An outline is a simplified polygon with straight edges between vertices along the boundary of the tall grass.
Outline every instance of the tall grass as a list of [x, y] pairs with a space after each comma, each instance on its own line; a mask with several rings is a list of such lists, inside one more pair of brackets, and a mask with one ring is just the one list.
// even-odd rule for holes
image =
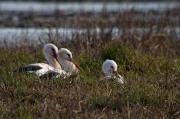
[[[62, 11], [58, 11], [50, 15], [42, 15], [39, 13], [11, 13], [8, 17], [18, 16], [21, 22], [12, 22], [6, 19], [2, 20], [0, 26], [37, 27], [65, 27], [94, 28], [98, 27], [102, 30], [99, 34], [90, 30], [85, 33], [73, 35], [72, 39], [66, 39], [66, 41], [59, 40], [58, 34], [54, 37], [47, 33], [49, 40], [39, 39], [41, 44], [29, 45], [26, 38], [22, 37], [17, 43], [9, 45], [6, 41], [0, 45], [0, 118], [16, 118], [24, 119], [41, 118], [45, 119], [56, 118], [105, 118], [109, 119], [114, 118], [136, 118], [140, 119], [149, 118], [149, 119], [156, 118], [180, 118], [180, 41], [177, 33], [163, 31], [164, 27], [179, 26], [178, 17], [179, 19], [179, 7], [175, 10], [160, 12], [151, 11], [147, 13], [134, 11], [109, 13], [103, 12], [95, 14], [82, 12], [78, 13], [66, 14]], [[36, 62], [45, 62], [42, 51], [43, 43], [53, 43], [59, 47], [66, 47], [72, 51], [74, 59], [80, 64], [81, 68], [78, 76], [68, 79], [42, 79], [30, 74], [12, 72], [20, 66]], [[103, 77], [101, 69], [101, 65], [105, 59], [112, 59], [116, 61], [118, 65], [118, 72], [124, 77], [126, 83], [122, 85], [110, 80], [101, 80]], [[127, 28], [137, 28], [135, 27], [150, 28], [147, 32], [140, 33], [137, 31], [130, 32], [125, 30]], [[123, 28], [122, 34], [114, 38], [112, 31], [113, 27]], [[109, 31], [103, 31], [103, 28], [109, 28]], [[172, 18], [177, 18], [174, 22]], [[1, 13], [6, 16], [7, 13]], [[153, 16], [152, 19], [147, 16]], [[37, 21], [40, 17], [41, 21]], [[53, 18], [50, 20], [47, 18]]]
[[[136, 39], [132, 45], [128, 40], [118, 39], [113, 40], [107, 39], [95, 39], [98, 37], [92, 36], [82, 40], [81, 37], [76, 37], [76, 40], [64, 42], [53, 41], [53, 39], [48, 42], [53, 42], [60, 47], [61, 46], [67, 47], [71, 49], [76, 60], [80, 63], [81, 69], [78, 76], [74, 78], [62, 80], [63, 79], [40, 79], [34, 75], [19, 73], [13, 73], [13, 70], [20, 66], [31, 63], [45, 61], [41, 50], [42, 46], [34, 47], [18, 47], [13, 49], [9, 48], [1, 48], [0, 53], [0, 98], [0, 118], [29, 118], [27, 119], [36, 118], [178, 118], [179, 114], [180, 95], [179, 91], [180, 83], [180, 68], [179, 47], [175, 46], [180, 43], [177, 40], [173, 45], [170, 38], [157, 43], [150, 43], [155, 39], [153, 38], [144, 40], [140, 42], [136, 41]], [[118, 63], [118, 71], [126, 78], [126, 85], [121, 85], [113, 81], [102, 81], [103, 76], [101, 72], [101, 66], [103, 61], [108, 58], [113, 59]], [[156, 50], [157, 45], [160, 47], [164, 42], [167, 47], [157, 48]], [[89, 45], [87, 42], [94, 38]], [[159, 37], [155, 37], [157, 42]]]

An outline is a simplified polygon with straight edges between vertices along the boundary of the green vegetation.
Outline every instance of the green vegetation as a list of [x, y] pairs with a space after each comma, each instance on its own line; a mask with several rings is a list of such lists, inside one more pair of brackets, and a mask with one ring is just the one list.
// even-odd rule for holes
[[[179, 47], [175, 47], [180, 42], [178, 41], [172, 45], [171, 42], [162, 41], [159, 45], [155, 42], [144, 45], [153, 41], [146, 39], [146, 41], [138, 42], [134, 38], [134, 46], [132, 43], [125, 42], [121, 39], [109, 40], [99, 40], [97, 39], [91, 42], [92, 44], [83, 43], [89, 41], [79, 40], [77, 37], [77, 40], [67, 42], [59, 44], [55, 41], [48, 41], [53, 42], [60, 47], [60, 46], [67, 47], [72, 51], [75, 58], [81, 66], [81, 70], [79, 74], [76, 78], [63, 80], [61, 79], [40, 79], [33, 75], [18, 73], [13, 73], [14, 69], [25, 64], [44, 61], [44, 58], [41, 49], [42, 45], [35, 48], [29, 47], [7, 48], [0, 48], [0, 118], [18, 118], [22, 119], [43, 118], [90, 118], [142, 118], [140, 119], [149, 118], [149, 119], [156, 118], [178, 118], [180, 101], [180, 66]], [[123, 75], [126, 79], [126, 85], [121, 85], [113, 81], [102, 81], [101, 64], [107, 58], [111, 58], [117, 61], [119, 73]], [[161, 46], [162, 42], [166, 42], [166, 47]], [[157, 35], [156, 41], [159, 39]]]

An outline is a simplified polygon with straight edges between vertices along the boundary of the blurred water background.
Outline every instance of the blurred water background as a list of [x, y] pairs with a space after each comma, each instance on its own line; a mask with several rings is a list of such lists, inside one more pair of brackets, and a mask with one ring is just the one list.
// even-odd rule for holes
[[18, 1], [0, 1], [0, 39], [1, 43], [17, 43], [18, 41], [22, 42], [22, 40], [37, 44], [41, 42], [49, 39], [49, 34], [50, 34], [60, 40], [73, 40], [74, 36], [80, 35], [86, 33], [92, 34], [96, 32], [97, 38], [100, 33], [111, 33], [112, 39], [116, 38], [120, 38], [125, 32], [134, 33], [138, 33], [140, 38], [144, 36], [142, 35], [152, 30], [152, 33], [156, 33], [160, 32], [165, 33], [169, 35], [176, 35], [178, 40], [180, 37], [180, 2], [176, 0], [162, 1], [153, 1], [149, 2], [145, 1], [110, 1], [112, 2], [106, 1], [79, 1], [52, 1], [23, 1], [16, 0]]

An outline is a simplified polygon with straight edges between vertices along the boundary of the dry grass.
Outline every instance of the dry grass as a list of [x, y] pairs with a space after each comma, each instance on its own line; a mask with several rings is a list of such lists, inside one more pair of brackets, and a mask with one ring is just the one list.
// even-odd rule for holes
[[150, 28], [154, 26], [157, 26], [160, 30], [160, 28], [169, 27], [179, 26], [180, 10], [179, 6], [176, 8], [160, 12], [154, 11], [153, 10], [148, 12], [131, 10], [130, 11], [126, 11], [108, 12], [105, 10], [101, 12], [97, 13], [91, 12], [81, 12], [83, 11], [77, 12], [70, 12], [70, 13], [66, 11], [55, 11], [51, 13], [37, 12], [0, 12], [2, 18], [0, 20], [0, 26], [3, 27], [46, 27], [44, 28], [51, 27], [80, 28], [94, 28], [98, 27], [103, 28], [115, 27], [119, 28], [137, 28], [135, 27], [142, 28]]
[[[126, 39], [126, 43], [122, 40], [94, 40], [88, 45], [83, 42], [88, 42], [88, 38], [83, 40], [78, 39], [71, 42], [64, 42], [59, 45], [57, 41], [53, 41], [56, 45], [68, 47], [73, 51], [75, 58], [80, 64], [82, 68], [78, 77], [64, 80], [60, 79], [51, 80], [49, 79], [39, 79], [33, 75], [19, 74], [12, 73], [13, 69], [24, 64], [26, 64], [44, 60], [41, 51], [41, 45], [37, 48], [27, 47], [26, 48], [22, 47], [8, 50], [4, 49], [0, 50], [1, 54], [0, 65], [1, 72], [0, 77], [0, 108], [1, 118], [121, 118], [177, 118], [179, 115], [180, 94], [179, 96], [180, 82], [180, 70], [179, 48], [170, 45], [177, 45], [178, 41], [174, 44], [168, 41], [162, 41], [162, 43], [167, 42], [168, 49], [163, 48], [157, 52], [157, 50], [153, 48], [149, 49], [149, 47], [155, 47], [154, 44], [148, 44], [148, 48], [143, 45], [144, 42], [151, 42], [152, 39], [141, 43], [136, 42], [132, 46]], [[101, 65], [104, 59], [111, 58], [117, 61], [119, 66], [118, 70], [126, 78], [127, 84], [122, 86], [112, 81], [99, 81], [102, 77], [101, 72]], [[74, 50], [78, 47], [78, 50]]]
[[[32, 46], [25, 42], [21, 45], [16, 47], [14, 43], [12, 48], [6, 44], [0, 48], [0, 118], [25, 118], [29, 119], [34, 118], [97, 118], [138, 118], [142, 119], [147, 118], [179, 118], [180, 112], [180, 56], [180, 39], [173, 34], [168, 34], [165, 32], [153, 32], [153, 28], [146, 33], [140, 35], [135, 32], [131, 33], [124, 31], [121, 37], [112, 38], [112, 31], [107, 32], [103, 32], [98, 35], [95, 33], [88, 32], [80, 35], [74, 35], [72, 39], [65, 42], [61, 41], [57, 38], [53, 37], [49, 34], [49, 42], [56, 44], [59, 47], [67, 47], [72, 51], [75, 58], [81, 66], [80, 74], [75, 78], [63, 80], [61, 79], [40, 79], [34, 75], [14, 73], [12, 72], [16, 67], [31, 63], [44, 61], [42, 50], [43, 44], [37, 45], [36, 47]], [[125, 77], [127, 82], [125, 85], [121, 85], [113, 81], [101, 81], [102, 76], [101, 69], [101, 63], [107, 58], [114, 59], [118, 64], [118, 71]], [[84, 24], [77, 19], [75, 25], [80, 26]], [[99, 25], [100, 23], [92, 22], [93, 26]], [[137, 27], [134, 22], [131, 26]], [[114, 25], [119, 25], [122, 23], [114, 23]], [[117, 15], [112, 13], [112, 17]], [[21, 41], [27, 41], [22, 38]], [[98, 17], [97, 21], [101, 21]]]

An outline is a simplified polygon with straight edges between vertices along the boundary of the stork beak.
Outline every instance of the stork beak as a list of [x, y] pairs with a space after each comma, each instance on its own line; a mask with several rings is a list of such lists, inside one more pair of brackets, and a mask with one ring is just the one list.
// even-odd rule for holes
[[118, 74], [118, 72], [117, 71], [113, 71], [113, 74], [117, 76]]
[[52, 56], [57, 60], [58, 58], [58, 56], [54, 51]]
[[57, 53], [53, 52], [53, 55], [52, 55], [61, 66], [61, 64], [59, 62]]
[[73, 63], [78, 69], [80, 69], [80, 65], [73, 59], [71, 58], [69, 61]]
[[59, 63], [58, 56], [57, 55], [53, 57], [56, 59]]

